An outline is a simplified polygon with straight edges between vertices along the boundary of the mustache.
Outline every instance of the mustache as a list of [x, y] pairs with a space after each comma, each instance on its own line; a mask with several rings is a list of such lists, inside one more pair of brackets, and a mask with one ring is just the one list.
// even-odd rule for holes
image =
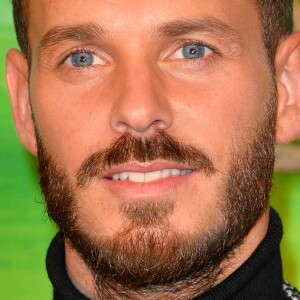
[[84, 160], [77, 172], [76, 176], [77, 182], [77, 186], [83, 188], [96, 177], [100, 176], [105, 172], [114, 166], [134, 161], [144, 163], [159, 160], [166, 160], [184, 164], [195, 170], [201, 170], [208, 176], [215, 174], [216, 170], [211, 159], [204, 151], [183, 143], [174, 138], [163, 130], [159, 130], [153, 135], [149, 137], [136, 137], [129, 133], [124, 134], [109, 147], [101, 150], [92, 154]]

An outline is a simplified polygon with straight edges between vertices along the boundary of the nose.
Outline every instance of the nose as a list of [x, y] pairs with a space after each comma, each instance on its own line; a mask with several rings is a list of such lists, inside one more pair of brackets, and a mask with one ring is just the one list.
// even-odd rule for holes
[[121, 134], [128, 132], [135, 135], [147, 135], [153, 133], [156, 129], [166, 130], [172, 125], [172, 113], [166, 97], [166, 91], [163, 85], [162, 79], [158, 75], [159, 70], [151, 70], [150, 66], [140, 64], [133, 66], [132, 65], [122, 69], [117, 76], [119, 78], [117, 83], [118, 91], [116, 91], [116, 100], [113, 108], [111, 120], [111, 126], [114, 131]]

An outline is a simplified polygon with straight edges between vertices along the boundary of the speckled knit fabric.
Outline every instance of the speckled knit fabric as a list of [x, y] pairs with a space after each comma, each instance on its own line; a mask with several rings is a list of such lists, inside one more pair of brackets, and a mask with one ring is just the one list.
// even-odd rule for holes
[[[246, 262], [237, 270], [222, 282], [204, 294], [193, 299], [196, 300], [280, 300], [289, 299], [296, 300], [300, 299], [300, 294], [296, 289], [284, 281], [282, 275], [282, 267], [279, 246], [282, 236], [282, 226], [280, 218], [272, 208], [270, 214], [270, 222], [268, 231], [266, 236], [256, 250]], [[54, 288], [54, 300], [84, 300], [89, 299], [78, 291], [69, 278], [66, 270], [64, 248], [63, 235], [59, 232], [52, 242], [49, 248], [46, 262], [48, 274]]]

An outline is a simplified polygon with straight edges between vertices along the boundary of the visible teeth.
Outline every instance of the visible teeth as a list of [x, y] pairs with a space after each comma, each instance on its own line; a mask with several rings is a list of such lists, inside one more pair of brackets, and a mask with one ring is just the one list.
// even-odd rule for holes
[[113, 174], [112, 177], [113, 180], [119, 180], [120, 178], [120, 174]]
[[148, 182], [153, 181], [159, 179], [162, 177], [162, 171], [152, 171], [154, 172], [145, 173], [145, 182]]
[[176, 169], [172, 169], [171, 172], [172, 176], [176, 176], [180, 175], [180, 170]]
[[165, 178], [171, 176], [171, 169], [165, 169], [161, 171], [162, 173], [162, 178]]
[[121, 173], [120, 174], [120, 180], [124, 180], [128, 179], [129, 175], [129, 172], [123, 172]]
[[190, 169], [186, 169], [188, 170], [182, 170], [180, 173], [180, 175], [186, 175], [191, 173], [193, 171]]
[[116, 181], [119, 180], [125, 180], [142, 183], [145, 182], [149, 182], [172, 176], [182, 176], [190, 173], [193, 171], [190, 169], [183, 170], [173, 169], [162, 169], [164, 170], [160, 170], [146, 173], [132, 172], [123, 172], [111, 175], [111, 179]]
[[129, 179], [130, 181], [139, 182], [145, 182], [145, 173], [129, 172]]

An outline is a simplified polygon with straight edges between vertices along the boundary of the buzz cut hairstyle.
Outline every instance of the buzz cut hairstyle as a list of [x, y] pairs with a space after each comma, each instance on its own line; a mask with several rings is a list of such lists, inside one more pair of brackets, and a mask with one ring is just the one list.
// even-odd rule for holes
[[[257, 8], [261, 21], [261, 34], [264, 45], [267, 58], [269, 63], [273, 68], [276, 50], [280, 41], [289, 35], [293, 30], [293, 0], [247, 0], [252, 1]], [[28, 31], [30, 16], [30, 0], [12, 0], [13, 14], [15, 29], [18, 42], [21, 50], [29, 62], [31, 61], [31, 54], [30, 45], [28, 37]]]

